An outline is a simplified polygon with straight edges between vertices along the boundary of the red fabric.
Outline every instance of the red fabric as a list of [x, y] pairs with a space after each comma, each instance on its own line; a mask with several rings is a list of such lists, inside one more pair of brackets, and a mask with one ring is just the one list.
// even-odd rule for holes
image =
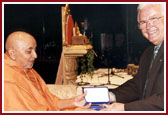
[[66, 28], [66, 33], [67, 43], [70, 44], [71, 44], [72, 38], [72, 34], [74, 25], [72, 15], [68, 15], [67, 17], [67, 21], [66, 25], [67, 23]]

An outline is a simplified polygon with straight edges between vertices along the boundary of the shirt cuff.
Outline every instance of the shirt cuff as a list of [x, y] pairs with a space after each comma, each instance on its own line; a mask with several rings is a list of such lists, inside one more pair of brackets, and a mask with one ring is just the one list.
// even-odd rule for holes
[[116, 97], [114, 93], [110, 92], [109, 93], [110, 97], [110, 101], [111, 103], [115, 103], [116, 101]]

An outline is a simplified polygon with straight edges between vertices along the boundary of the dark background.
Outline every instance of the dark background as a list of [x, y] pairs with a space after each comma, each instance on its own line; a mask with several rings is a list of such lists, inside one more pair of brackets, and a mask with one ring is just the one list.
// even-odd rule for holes
[[[95, 68], [106, 67], [112, 67], [121, 68], [125, 68], [128, 63], [133, 63], [138, 64], [140, 56], [146, 47], [150, 44], [141, 34], [137, 26], [137, 13], [136, 9], [138, 4], [69, 4], [70, 8], [73, 18], [78, 24], [82, 33], [82, 29], [80, 23], [87, 19], [88, 23], [88, 27], [86, 33], [89, 39], [92, 43], [94, 49], [98, 56], [95, 57], [94, 64]], [[62, 36], [61, 13], [61, 7], [66, 5], [64, 4], [4, 4], [4, 35], [5, 40], [10, 33], [17, 30], [22, 30], [30, 33], [36, 38], [37, 42], [37, 51], [38, 57], [34, 65], [34, 67], [37, 71], [42, 77], [46, 83], [55, 83], [55, 80], [59, 63], [61, 53], [62, 49]], [[101, 34], [103, 33], [108, 36], [111, 36], [112, 41], [110, 46], [107, 46], [103, 51], [101, 48]], [[117, 40], [116, 37], [118, 34], [122, 34], [124, 39], [123, 43], [120, 47], [116, 47]]]

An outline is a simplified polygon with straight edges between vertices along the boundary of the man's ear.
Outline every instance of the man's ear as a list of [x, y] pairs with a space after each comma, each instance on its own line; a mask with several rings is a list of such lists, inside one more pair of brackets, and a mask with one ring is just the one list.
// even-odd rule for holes
[[8, 51], [9, 57], [14, 60], [16, 59], [15, 54], [15, 50], [12, 49]]

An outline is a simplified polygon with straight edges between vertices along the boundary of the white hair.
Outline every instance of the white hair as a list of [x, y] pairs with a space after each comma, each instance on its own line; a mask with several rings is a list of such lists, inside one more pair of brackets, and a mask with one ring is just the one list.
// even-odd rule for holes
[[138, 23], [139, 21], [139, 12], [143, 9], [145, 9], [143, 8], [149, 5], [159, 5], [161, 8], [161, 15], [164, 16], [164, 5], [162, 4], [139, 4], [137, 8], [137, 13], [138, 11], [137, 18]]

